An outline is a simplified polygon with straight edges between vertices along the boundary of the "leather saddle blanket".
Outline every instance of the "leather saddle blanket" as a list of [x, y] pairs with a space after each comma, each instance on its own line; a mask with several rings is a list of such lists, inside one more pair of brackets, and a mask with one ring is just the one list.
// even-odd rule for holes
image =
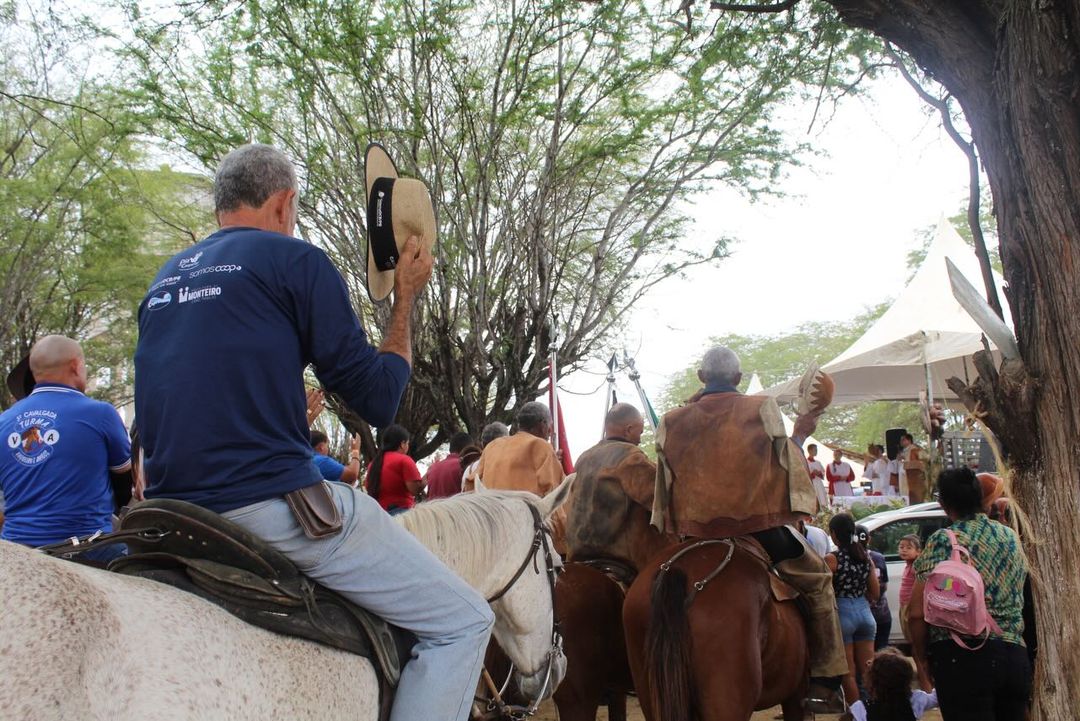
[[214, 603], [247, 622], [270, 631], [303, 638], [369, 658], [375, 666], [380, 687], [380, 720], [388, 717], [396, 685], [416, 639], [410, 633], [392, 625], [302, 575], [293, 563], [264, 541], [220, 515], [196, 505], [173, 499], [152, 499], [137, 504], [123, 518], [115, 535], [127, 545], [130, 553], [109, 563], [108, 570], [151, 579], [188, 591]]

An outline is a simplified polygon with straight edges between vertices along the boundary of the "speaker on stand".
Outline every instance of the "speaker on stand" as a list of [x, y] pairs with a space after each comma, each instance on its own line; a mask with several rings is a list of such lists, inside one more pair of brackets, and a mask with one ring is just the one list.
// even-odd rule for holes
[[886, 430], [885, 435], [886, 454], [889, 460], [895, 460], [899, 455], [901, 448], [900, 441], [902, 436], [908, 432], [905, 428], [893, 428]]

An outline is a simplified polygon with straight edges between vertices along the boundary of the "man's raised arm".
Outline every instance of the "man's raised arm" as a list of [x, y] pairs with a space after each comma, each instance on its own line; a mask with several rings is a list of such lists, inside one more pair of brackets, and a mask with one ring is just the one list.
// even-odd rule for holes
[[411, 333], [411, 317], [416, 301], [431, 276], [433, 261], [432, 254], [420, 244], [418, 238], [414, 236], [408, 239], [404, 245], [395, 271], [394, 286], [394, 299], [389, 326], [379, 351], [385, 353], [393, 353], [403, 358], [412, 367]]

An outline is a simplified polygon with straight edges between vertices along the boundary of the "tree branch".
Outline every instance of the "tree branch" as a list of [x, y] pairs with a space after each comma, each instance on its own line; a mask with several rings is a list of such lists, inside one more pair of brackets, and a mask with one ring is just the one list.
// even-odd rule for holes
[[998, 295], [989, 255], [980, 222], [980, 185], [979, 162], [974, 142], [964, 138], [955, 127], [948, 101], [949, 97], [939, 98], [928, 92], [908, 70], [903, 60], [890, 43], [885, 43], [885, 51], [908, 84], [913, 88], [922, 100], [939, 112], [945, 131], [967, 158], [969, 170], [969, 200], [967, 214], [968, 223], [971, 230], [989, 305], [1000, 318], [1005, 319]]
[[714, 10], [759, 13], [780, 13], [788, 10], [794, 7], [798, 2], [798, 0], [784, 0], [781, 2], [773, 4], [761, 4], [727, 3], [714, 0], [710, 3], [710, 8]]

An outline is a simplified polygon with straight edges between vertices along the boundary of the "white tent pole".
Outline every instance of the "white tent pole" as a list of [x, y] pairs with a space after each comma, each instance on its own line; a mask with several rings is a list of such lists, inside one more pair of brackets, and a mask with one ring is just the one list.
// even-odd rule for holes
[[[927, 413], [932, 415], [933, 409], [933, 398], [930, 367], [924, 356], [924, 366], [926, 379], [927, 395]], [[931, 437], [932, 429], [932, 418], [931, 421], [931, 427], [928, 431], [928, 444], [927, 451], [928, 455], [926, 471], [926, 480], [930, 481], [930, 473], [932, 469], [935, 458], [935, 450], [933, 438]]]

